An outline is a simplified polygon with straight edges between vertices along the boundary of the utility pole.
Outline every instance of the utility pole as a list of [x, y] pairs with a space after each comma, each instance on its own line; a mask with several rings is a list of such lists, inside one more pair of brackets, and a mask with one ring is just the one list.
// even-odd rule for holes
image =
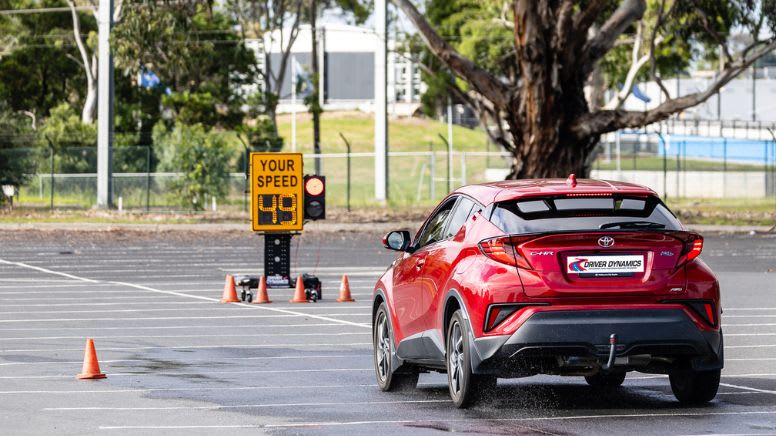
[[388, 134], [387, 111], [387, 0], [375, 0], [375, 22], [377, 42], [375, 49], [375, 79], [374, 83], [375, 89], [375, 131], [374, 135], [375, 141], [375, 197], [377, 201], [385, 202], [389, 199], [388, 184]]
[[112, 150], [114, 121], [113, 116], [114, 92], [114, 75], [113, 60], [110, 49], [110, 35], [113, 23], [114, 0], [100, 0], [98, 14], [98, 123], [97, 194], [97, 208], [109, 208], [113, 206], [112, 199], [113, 195], [112, 172]]
[[310, 99], [310, 109], [312, 113], [313, 129], [313, 146], [315, 157], [314, 162], [316, 175], [321, 175], [321, 160], [320, 156], [321, 152], [320, 141], [320, 114], [322, 110], [320, 102], [320, 73], [318, 53], [317, 19], [318, 11], [318, 0], [310, 0], [310, 18], [312, 47], [311, 54], [313, 93]]

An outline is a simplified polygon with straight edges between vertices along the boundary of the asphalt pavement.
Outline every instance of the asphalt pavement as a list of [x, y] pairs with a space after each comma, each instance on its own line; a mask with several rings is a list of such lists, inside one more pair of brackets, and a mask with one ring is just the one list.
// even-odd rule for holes
[[[393, 256], [380, 247], [380, 234], [365, 232], [312, 232], [296, 238], [292, 247], [293, 273], [314, 272], [324, 282], [323, 301], [313, 304], [289, 304], [293, 291], [270, 289], [270, 305], [219, 304], [225, 273], [260, 273], [263, 239], [248, 232], [121, 232], [8, 231], [0, 233], [0, 434], [370, 434], [437, 434], [443, 432], [506, 434], [776, 434], [776, 237], [765, 235], [708, 235], [702, 257], [720, 277], [723, 294], [726, 365], [718, 398], [706, 407], [681, 407], [671, 394], [667, 377], [630, 372], [623, 388], [612, 392], [591, 389], [582, 378], [540, 376], [515, 380], [499, 380], [498, 389], [485, 402], [467, 411], [452, 408], [443, 374], [422, 374], [417, 391], [385, 394], [376, 388], [371, 354], [370, 317], [371, 289]], [[94, 338], [105, 380], [78, 380], [86, 337]], [[348, 273], [355, 303], [335, 303], [342, 273]]]

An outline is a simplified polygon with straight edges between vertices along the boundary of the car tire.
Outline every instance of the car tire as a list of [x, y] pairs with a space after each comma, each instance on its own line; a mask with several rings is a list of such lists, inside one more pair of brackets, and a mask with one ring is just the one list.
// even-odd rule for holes
[[596, 374], [591, 376], [585, 376], [586, 382], [591, 386], [596, 387], [609, 388], [613, 388], [621, 386], [625, 380], [626, 374], [625, 372], [603, 373], [600, 372]]
[[452, 316], [449, 322], [446, 338], [446, 362], [448, 378], [448, 385], [451, 398], [457, 408], [465, 408], [481, 400], [496, 387], [497, 378], [489, 375], [477, 375], [472, 373], [471, 364], [471, 355], [468, 331], [460, 310], [457, 310]]
[[419, 372], [402, 368], [393, 369], [394, 338], [390, 318], [385, 303], [381, 303], [375, 315], [373, 326], [373, 351], [375, 371], [378, 387], [383, 391], [396, 391], [413, 389], [417, 386], [417, 382], [419, 377]]
[[714, 399], [717, 393], [720, 381], [721, 370], [702, 371], [686, 370], [678, 370], [669, 374], [670, 385], [673, 393], [679, 402], [686, 404], [701, 404], [706, 403]]

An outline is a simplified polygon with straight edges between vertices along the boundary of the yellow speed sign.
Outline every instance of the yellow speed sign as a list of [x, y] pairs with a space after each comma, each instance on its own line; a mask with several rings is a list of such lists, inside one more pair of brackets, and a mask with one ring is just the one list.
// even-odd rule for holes
[[303, 231], [303, 162], [302, 153], [251, 153], [250, 158], [252, 230], [257, 232], [272, 231]]

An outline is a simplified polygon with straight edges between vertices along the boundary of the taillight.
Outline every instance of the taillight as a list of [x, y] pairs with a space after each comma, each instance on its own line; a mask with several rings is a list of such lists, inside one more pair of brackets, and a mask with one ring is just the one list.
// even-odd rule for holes
[[486, 256], [498, 262], [512, 266], [516, 266], [523, 269], [531, 269], [530, 264], [519, 253], [517, 247], [521, 244], [531, 239], [535, 238], [535, 236], [503, 236], [484, 240], [479, 243], [480, 250]]
[[703, 247], [703, 238], [698, 235], [698, 239], [696, 239], [690, 243], [689, 248], [687, 255], [687, 261], [690, 261], [696, 258], [701, 254]]
[[687, 232], [677, 232], [672, 235], [683, 242], [683, 249], [677, 261], [677, 267], [682, 266], [698, 257], [701, 253], [703, 248], [703, 237], [699, 234]]
[[499, 237], [481, 241], [479, 245], [481, 252], [488, 257], [498, 262], [513, 266], [517, 265], [515, 252], [509, 237]]
[[692, 308], [694, 312], [698, 314], [703, 320], [713, 327], [717, 327], [718, 320], [716, 314], [716, 308], [713, 302], [705, 301], [692, 301], [684, 303]]

